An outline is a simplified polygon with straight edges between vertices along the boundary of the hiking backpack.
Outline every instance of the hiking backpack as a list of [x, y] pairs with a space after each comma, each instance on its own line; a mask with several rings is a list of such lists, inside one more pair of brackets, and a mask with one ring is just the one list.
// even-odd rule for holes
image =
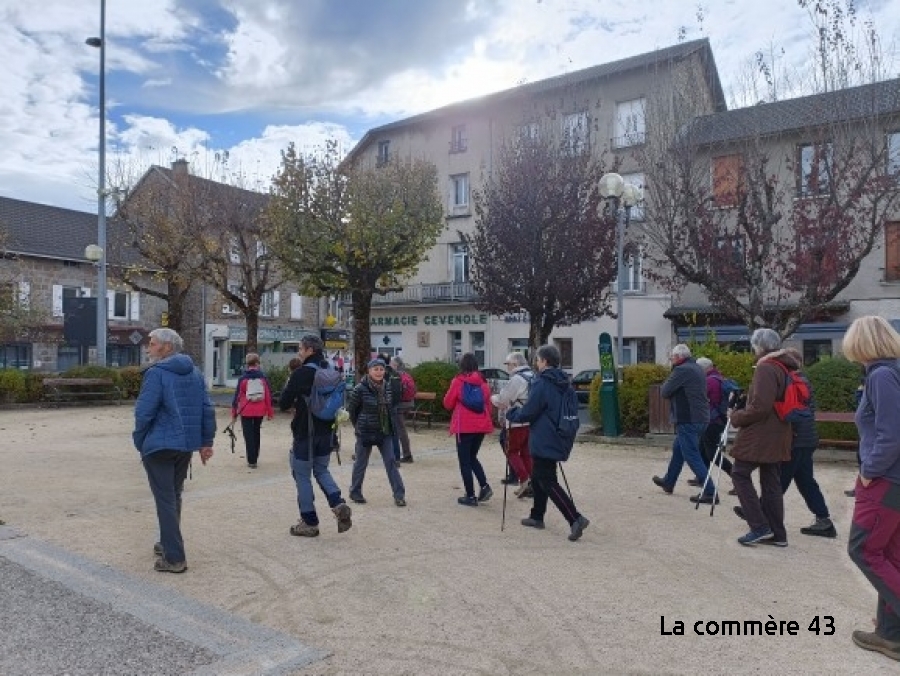
[[567, 385], [566, 389], [562, 392], [561, 396], [556, 425], [556, 430], [562, 442], [566, 461], [571, 452], [580, 425], [579, 412], [579, 404], [576, 391], [571, 385]]
[[305, 365], [314, 368], [315, 372], [310, 395], [306, 400], [309, 412], [313, 417], [330, 422], [335, 420], [338, 411], [343, 405], [346, 386], [344, 379], [338, 370], [330, 364], [324, 368], [314, 363], [310, 363]]
[[400, 373], [401, 385], [401, 391], [400, 402], [410, 402], [414, 400], [417, 390], [415, 383], [411, 375], [405, 371]]
[[260, 376], [256, 378], [248, 379], [246, 384], [245, 393], [246, 400], [249, 402], [259, 402], [264, 400], [265, 394], [265, 388], [263, 380]]
[[473, 384], [463, 380], [460, 400], [463, 406], [475, 413], [483, 413], [485, 409], [485, 404], [484, 395], [480, 384]]
[[713, 375], [713, 377], [719, 381], [721, 394], [719, 402], [717, 406], [711, 410], [715, 413], [717, 418], [725, 419], [727, 416], [727, 411], [731, 402], [732, 394], [739, 393], [743, 390], [736, 381], [730, 378], [726, 378], [720, 375]]
[[778, 399], [773, 404], [777, 416], [783, 421], [792, 423], [801, 422], [805, 419], [813, 417], [813, 413], [809, 406], [811, 398], [811, 388], [805, 377], [798, 371], [792, 371], [776, 360], [771, 361], [776, 364], [785, 372], [786, 378], [784, 391]]

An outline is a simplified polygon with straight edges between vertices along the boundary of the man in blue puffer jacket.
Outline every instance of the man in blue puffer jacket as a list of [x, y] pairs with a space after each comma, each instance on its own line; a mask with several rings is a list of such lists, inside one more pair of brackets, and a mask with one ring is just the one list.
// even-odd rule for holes
[[572, 387], [567, 374], [560, 369], [561, 356], [557, 347], [550, 345], [544, 345], [537, 349], [535, 364], [538, 374], [531, 383], [526, 403], [520, 408], [514, 408], [507, 411], [506, 419], [512, 423], [530, 423], [529, 450], [534, 464], [531, 477], [534, 499], [530, 516], [521, 521], [522, 525], [543, 530], [548, 497], [552, 501], [570, 525], [569, 541], [578, 540], [590, 522], [576, 508], [571, 498], [560, 486], [557, 479], [557, 463], [567, 460], [570, 450], [557, 431], [557, 418], [564, 391]]
[[150, 333], [149, 353], [152, 363], [145, 371], [141, 389], [135, 407], [134, 445], [140, 453], [156, 505], [161, 540], [153, 547], [157, 558], [154, 569], [159, 572], [181, 573], [188, 569], [180, 525], [183, 483], [187, 475], [193, 452], [199, 451], [203, 465], [214, 455], [212, 446], [216, 429], [214, 408], [208, 395], [203, 377], [188, 356], [181, 353], [183, 341], [175, 331], [167, 328], [159, 328]]

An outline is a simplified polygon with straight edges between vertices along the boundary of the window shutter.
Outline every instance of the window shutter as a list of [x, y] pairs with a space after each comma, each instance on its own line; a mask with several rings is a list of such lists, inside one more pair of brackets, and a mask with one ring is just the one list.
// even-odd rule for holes
[[62, 285], [52, 285], [52, 316], [57, 317], [63, 317], [63, 289]]
[[900, 221], [886, 222], [884, 227], [885, 245], [885, 281], [900, 281]]
[[27, 310], [30, 308], [30, 282], [26, 281], [19, 281], [18, 286], [18, 303], [22, 309]]
[[114, 316], [115, 305], [115, 301], [116, 291], [107, 291], [106, 307], [107, 315], [107, 319], [113, 319], [115, 315]]
[[713, 158], [712, 174], [714, 202], [717, 207], [733, 207], [738, 204], [743, 168], [741, 155], [731, 155]]
[[133, 321], [138, 321], [140, 318], [140, 300], [139, 293], [135, 291], [130, 292], [130, 319]]
[[290, 319], [302, 319], [302, 296], [297, 293], [290, 293]]
[[279, 317], [280, 313], [280, 293], [277, 289], [272, 292], [272, 317], [275, 318]]

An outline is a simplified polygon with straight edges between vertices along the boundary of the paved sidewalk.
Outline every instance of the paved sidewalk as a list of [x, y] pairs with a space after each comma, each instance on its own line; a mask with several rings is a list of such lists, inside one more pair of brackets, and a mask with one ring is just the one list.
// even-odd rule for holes
[[[369, 504], [353, 506], [353, 529], [339, 536], [332, 516], [323, 510], [320, 538], [291, 538], [287, 528], [298, 519], [294, 487], [287, 468], [288, 418], [264, 424], [260, 468], [252, 471], [219, 433], [216, 455], [208, 466], [195, 465], [186, 489], [183, 521], [190, 569], [182, 576], [152, 572], [155, 514], [145, 475], [130, 442], [131, 409], [124, 406], [79, 409], [0, 411], [0, 517], [8, 523], [0, 531], [0, 673], [139, 674], [149, 673], [334, 675], [343, 674], [873, 674], [896, 668], [887, 658], [853, 647], [850, 631], [871, 626], [875, 595], [847, 558], [845, 545], [852, 503], [842, 495], [856, 474], [851, 463], [824, 463], [816, 469], [840, 533], [836, 540], [805, 537], [798, 530], [812, 520], [794, 489], [787, 495], [788, 549], [740, 547], [735, 541], [745, 526], [730, 511], [736, 499], [725, 496], [714, 517], [688, 502], [687, 474], [670, 497], [652, 485], [649, 478], [664, 471], [667, 449], [580, 442], [565, 469], [577, 505], [592, 522], [579, 543], [568, 542], [566, 524], [551, 506], [544, 532], [520, 527], [528, 505], [508, 494], [505, 528], [501, 533], [503, 460], [494, 437], [486, 440], [481, 454], [496, 493], [492, 501], [473, 509], [456, 505], [461, 490], [452, 438], [442, 430], [412, 434], [416, 463], [402, 466], [409, 507], [395, 508], [380, 461], [371, 463], [364, 489]], [[698, 635], [730, 621], [767, 623], [771, 618], [783, 628], [774, 635]], [[339, 486], [349, 485], [351, 448], [344, 448], [344, 465], [332, 467]], [[783, 633], [789, 621], [798, 623], [796, 636]], [[229, 412], [218, 409], [220, 430]], [[829, 616], [835, 633], [824, 636]], [[818, 616], [819, 635], [808, 629]]]

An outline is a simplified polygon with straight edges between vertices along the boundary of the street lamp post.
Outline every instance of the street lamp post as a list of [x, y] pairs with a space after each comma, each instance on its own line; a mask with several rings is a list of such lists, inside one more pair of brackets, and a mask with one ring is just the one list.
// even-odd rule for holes
[[617, 173], [609, 173], [601, 176], [599, 191], [601, 196], [605, 199], [612, 199], [617, 221], [617, 283], [616, 294], [617, 316], [617, 344], [616, 359], [618, 368], [623, 368], [624, 344], [624, 325], [623, 292], [625, 287], [624, 246], [624, 233], [630, 218], [630, 210], [641, 198], [641, 190], [633, 185], [625, 183], [624, 179]]
[[99, 131], [98, 211], [98, 245], [100, 256], [98, 261], [97, 324], [97, 354], [96, 363], [101, 366], [106, 366], [107, 362], [107, 251], [105, 165], [106, 144], [105, 77], [105, 10], [106, 0], [100, 0], [100, 36], [88, 38], [86, 44], [99, 49], [100, 64], [99, 69]]

